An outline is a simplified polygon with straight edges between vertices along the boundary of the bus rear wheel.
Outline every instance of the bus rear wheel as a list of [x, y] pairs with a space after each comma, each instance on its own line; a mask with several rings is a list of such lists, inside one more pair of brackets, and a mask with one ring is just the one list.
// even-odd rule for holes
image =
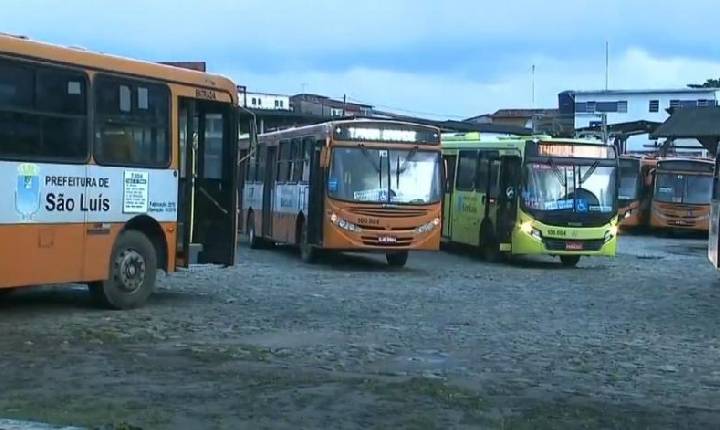
[[578, 263], [581, 257], [578, 255], [564, 255], [560, 256], [561, 263], [566, 267], [575, 267]]
[[393, 267], [403, 267], [407, 264], [408, 256], [409, 255], [407, 251], [402, 251], [400, 252], [390, 252], [386, 253], [386, 260], [389, 265]]
[[155, 248], [146, 235], [138, 231], [129, 230], [121, 233], [117, 239], [111, 255], [109, 279], [91, 284], [90, 289], [91, 295], [102, 305], [112, 309], [121, 310], [137, 308], [144, 304], [153, 291], [155, 284], [157, 269], [157, 254]]

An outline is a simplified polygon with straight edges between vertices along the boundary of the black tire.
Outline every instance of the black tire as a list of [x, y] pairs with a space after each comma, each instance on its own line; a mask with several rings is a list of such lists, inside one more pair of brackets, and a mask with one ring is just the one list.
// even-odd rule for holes
[[121, 233], [116, 240], [111, 256], [110, 267], [110, 275], [108, 280], [94, 283], [89, 285], [91, 296], [104, 306], [116, 310], [123, 310], [137, 308], [144, 304], [152, 293], [155, 285], [157, 270], [157, 253], [153, 245], [145, 235], [138, 231], [129, 230]]
[[254, 216], [252, 212], [248, 217], [246, 230], [247, 238], [249, 245], [250, 249], [259, 249], [263, 248], [264, 242], [261, 238], [257, 236], [257, 233], [255, 229]]
[[306, 263], [311, 264], [317, 262], [318, 253], [318, 249], [309, 243], [306, 223], [303, 221], [300, 226], [299, 243], [300, 252], [301, 260]]
[[576, 255], [561, 255], [560, 258], [562, 264], [566, 267], [575, 267], [578, 263], [581, 257], [582, 256]]
[[407, 264], [408, 256], [409, 255], [407, 251], [401, 251], [399, 252], [390, 252], [386, 253], [386, 260], [388, 264], [393, 267], [403, 267]]

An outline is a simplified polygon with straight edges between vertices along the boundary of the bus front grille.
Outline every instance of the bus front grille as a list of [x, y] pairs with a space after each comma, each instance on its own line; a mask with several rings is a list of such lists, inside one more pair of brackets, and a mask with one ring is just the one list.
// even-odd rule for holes
[[356, 215], [363, 216], [391, 218], [398, 218], [419, 217], [427, 215], [427, 211], [422, 209], [387, 208], [350, 208], [349, 212]]

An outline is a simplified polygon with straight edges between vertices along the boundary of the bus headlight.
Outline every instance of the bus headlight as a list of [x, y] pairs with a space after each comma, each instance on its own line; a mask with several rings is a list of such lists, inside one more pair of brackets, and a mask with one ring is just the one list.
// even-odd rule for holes
[[526, 234], [536, 239], [541, 241], [542, 239], [542, 233], [537, 229], [533, 227], [532, 222], [533, 221], [525, 221], [527, 222], [523, 222], [520, 226], [520, 230]]
[[331, 222], [340, 228], [347, 231], [354, 232], [360, 232], [361, 228], [354, 224], [344, 219], [339, 217], [334, 213], [330, 217]]
[[611, 226], [607, 232], [606, 230], [605, 237], [605, 242], [608, 242], [618, 235], [618, 227], [616, 226]]
[[416, 234], [417, 233], [424, 233], [432, 231], [435, 228], [440, 225], [440, 218], [436, 218], [431, 221], [415, 229]]

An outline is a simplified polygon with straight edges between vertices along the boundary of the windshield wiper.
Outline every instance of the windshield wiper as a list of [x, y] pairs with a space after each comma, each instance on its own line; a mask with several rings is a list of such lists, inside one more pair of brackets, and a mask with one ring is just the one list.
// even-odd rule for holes
[[556, 166], [553, 159], [549, 158], [548, 162], [560, 184], [567, 190], [567, 175], [564, 175], [562, 171]]
[[370, 153], [365, 146], [361, 145], [360, 146], [361, 151], [364, 156], [365, 156], [376, 171], [378, 174], [379, 184], [379, 188], [382, 188], [382, 170], [381, 166], [375, 164], [374, 160]]
[[598, 166], [599, 164], [599, 160], [596, 160], [589, 168], [584, 175], [580, 178], [579, 184], [581, 187], [588, 178], [592, 175]]

